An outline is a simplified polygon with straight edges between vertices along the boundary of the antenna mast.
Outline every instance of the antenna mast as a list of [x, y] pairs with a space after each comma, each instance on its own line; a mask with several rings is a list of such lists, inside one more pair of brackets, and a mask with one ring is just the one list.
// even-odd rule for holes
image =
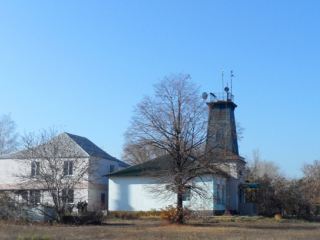
[[221, 75], [222, 81], [222, 93], [224, 88], [225, 87], [224, 84], [224, 72], [223, 70]]
[[231, 96], [233, 93], [233, 76], [234, 78], [233, 70], [231, 70], [230, 73], [230, 86], [231, 84], [230, 89], [231, 87], [230, 91], [231, 89]]

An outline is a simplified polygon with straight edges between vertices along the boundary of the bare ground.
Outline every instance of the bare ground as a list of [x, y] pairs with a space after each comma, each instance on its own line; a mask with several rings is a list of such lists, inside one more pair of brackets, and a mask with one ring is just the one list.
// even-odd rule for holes
[[80, 239], [82, 240], [93, 239], [142, 240], [151, 239], [160, 240], [167, 240], [171, 239], [180, 240], [217, 239], [221, 240], [228, 239], [253, 239], [257, 240], [262, 239], [285, 239], [283, 240], [300, 239], [316, 240], [320, 239], [320, 223], [296, 222], [289, 221], [279, 222], [267, 220], [247, 221], [212, 221], [207, 223], [195, 222], [183, 226], [171, 225], [159, 220], [151, 219], [145, 219], [143, 220], [109, 220], [106, 224], [98, 226], [84, 226], [48, 225], [30, 225], [3, 223], [0, 224], [0, 239], [17, 239], [21, 240], [28, 239], [57, 239], [61, 240], [66, 239]]

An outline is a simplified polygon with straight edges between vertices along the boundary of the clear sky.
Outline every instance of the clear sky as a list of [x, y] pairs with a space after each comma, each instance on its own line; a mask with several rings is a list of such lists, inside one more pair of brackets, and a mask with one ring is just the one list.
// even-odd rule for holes
[[203, 91], [221, 91], [221, 71], [234, 70], [236, 76], [234, 80], [234, 91], [237, 105], [236, 118], [245, 129], [244, 138], [240, 143], [240, 153], [250, 159], [253, 149], [259, 149], [264, 159], [275, 161], [288, 176], [299, 176], [302, 165], [320, 158], [320, 113], [319, 109], [320, 99], [320, 1], [267, 0], [255, 1], [174, 0], [80, 1], [31, 1], [0, 0], [0, 114], [11, 113], [12, 118], [16, 121], [19, 132], [33, 131], [54, 126], [65, 131], [87, 137], [116, 157], [121, 157], [125, 129], [129, 126], [133, 108], [145, 95], [152, 93], [153, 85], [165, 76], [174, 73], [189, 73]]

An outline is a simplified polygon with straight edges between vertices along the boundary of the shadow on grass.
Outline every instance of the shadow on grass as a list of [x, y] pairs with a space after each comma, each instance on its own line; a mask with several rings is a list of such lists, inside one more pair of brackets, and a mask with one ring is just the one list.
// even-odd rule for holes
[[315, 226], [311, 226], [305, 225], [306, 226], [298, 225], [278, 225], [274, 226], [268, 225], [255, 225], [251, 226], [246, 226], [245, 228], [253, 229], [266, 230], [311, 230], [320, 229], [320, 227]]
[[250, 229], [267, 230], [313, 230], [320, 229], [320, 224], [319, 226], [309, 225], [307, 224], [303, 225], [282, 223], [266, 224], [255, 224], [231, 223], [195, 223], [193, 224], [186, 224], [187, 226], [198, 227], [208, 227], [213, 228], [217, 227], [234, 228]]
[[134, 226], [137, 224], [129, 223], [102, 223], [101, 226]]

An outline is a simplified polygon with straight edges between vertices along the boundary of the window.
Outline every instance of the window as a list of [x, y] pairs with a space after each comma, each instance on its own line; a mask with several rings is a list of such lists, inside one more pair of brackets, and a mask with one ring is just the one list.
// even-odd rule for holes
[[28, 202], [28, 191], [22, 190], [24, 191], [20, 191], [22, 192], [20, 193], [22, 201], [27, 202]]
[[221, 187], [221, 204], [225, 204], [225, 187], [223, 184]]
[[183, 201], [190, 201], [191, 195], [191, 188], [190, 187], [186, 187], [186, 189], [182, 196]]
[[41, 194], [40, 190], [30, 190], [30, 204], [34, 206], [38, 205], [39, 203], [40, 205], [41, 198]]
[[225, 185], [221, 184], [216, 184], [216, 203], [219, 204], [225, 204]]
[[114, 171], [115, 170], [115, 166], [114, 165], [110, 165], [110, 173]]
[[40, 173], [40, 162], [34, 161], [32, 161], [31, 164], [31, 176], [34, 177], [39, 175]]
[[105, 210], [106, 208], [106, 194], [105, 193], [101, 193], [101, 210]]
[[221, 204], [221, 191], [220, 187], [221, 185], [220, 184], [216, 184], [216, 202], [217, 204]]
[[73, 161], [64, 161], [64, 164], [63, 169], [64, 175], [73, 175]]
[[26, 190], [19, 190], [15, 192], [15, 201], [17, 201], [21, 203], [27, 203], [28, 201], [28, 191]]
[[74, 201], [74, 190], [72, 189], [63, 189], [62, 192], [62, 201], [66, 203], [73, 203]]

